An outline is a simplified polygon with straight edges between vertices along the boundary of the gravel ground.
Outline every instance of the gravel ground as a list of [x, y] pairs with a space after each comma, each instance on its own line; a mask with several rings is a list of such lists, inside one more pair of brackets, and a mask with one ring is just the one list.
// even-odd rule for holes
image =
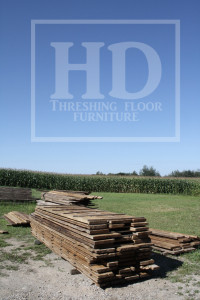
[[[73, 268], [68, 262], [63, 260], [56, 255], [52, 253], [46, 256], [45, 260], [49, 262], [46, 265], [45, 261], [37, 261], [29, 260], [27, 264], [21, 264], [19, 270], [15, 271], [11, 270], [5, 270], [6, 276], [0, 276], [0, 299], [5, 300], [35, 300], [39, 299], [44, 300], [100, 300], [104, 299], [113, 300], [125, 299], [130, 300], [177, 300], [186, 299], [190, 300], [194, 299], [199, 300], [200, 296], [195, 290], [197, 290], [197, 286], [193, 286], [194, 281], [191, 279], [187, 285], [180, 283], [172, 283], [170, 280], [166, 279], [166, 272], [174, 269], [181, 264], [181, 261], [174, 259], [164, 257], [160, 255], [156, 255], [156, 261], [159, 265], [162, 264], [162, 271], [157, 272], [153, 278], [125, 286], [113, 288], [108, 288], [104, 290], [96, 286], [92, 281], [82, 274], [72, 275], [69, 273]], [[194, 280], [200, 282], [200, 279], [195, 276]]]

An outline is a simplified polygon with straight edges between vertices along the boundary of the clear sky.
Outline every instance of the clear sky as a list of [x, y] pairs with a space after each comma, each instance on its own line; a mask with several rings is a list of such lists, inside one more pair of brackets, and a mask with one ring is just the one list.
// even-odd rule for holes
[[[163, 175], [167, 174], [173, 170], [200, 169], [199, 151], [200, 147], [200, 40], [200, 0], [143, 0], [133, 1], [103, 0], [99, 1], [69, 0], [48, 1], [12, 0], [0, 0], [0, 7], [0, 124], [0, 167], [69, 173], [79, 173], [90, 174], [99, 171], [106, 173], [139, 171], [144, 164], [155, 167]], [[180, 142], [58, 142], [54, 141], [48, 142], [40, 142], [31, 140], [31, 20], [58, 20], [180, 20]], [[175, 135], [175, 87], [176, 83], [175, 66], [175, 26], [171, 24], [159, 25], [137, 25], [109, 25], [67, 24], [53, 25], [37, 24], [35, 28], [35, 137], [107, 137], [169, 137]], [[141, 103], [158, 102], [162, 103], [162, 112], [150, 111], [139, 112], [137, 121], [130, 122], [74, 121], [74, 112], [53, 110], [51, 100], [57, 98], [52, 96], [55, 91], [55, 49], [51, 46], [51, 42], [56, 43], [74, 42], [74, 46], [69, 51], [69, 64], [86, 64], [86, 50], [80, 45], [84, 42], [100, 42], [105, 44], [101, 49], [100, 74], [100, 92], [106, 97], [102, 99], [82, 99], [85, 89], [86, 79], [83, 72], [72, 71], [69, 79], [70, 93], [74, 95], [74, 100], [64, 99], [60, 102], [100, 103], [104, 101], [108, 103], [114, 102], [119, 113], [124, 112], [124, 102], [128, 101], [136, 104]], [[118, 99], [109, 94], [112, 88], [112, 53], [108, 49], [109, 45], [128, 41], [145, 43], [155, 50], [160, 59], [162, 67], [162, 76], [158, 86], [150, 95], [134, 100]], [[133, 48], [126, 51], [126, 90], [132, 94], [141, 90], [148, 78], [148, 65], [143, 53], [138, 48]], [[155, 60], [153, 65], [155, 69]]]

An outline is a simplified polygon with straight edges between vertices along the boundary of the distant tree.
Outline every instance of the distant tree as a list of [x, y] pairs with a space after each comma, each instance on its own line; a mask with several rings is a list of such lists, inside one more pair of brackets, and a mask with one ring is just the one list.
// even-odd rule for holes
[[135, 171], [131, 172], [133, 173], [120, 172], [116, 173], [109, 173], [106, 175], [111, 176], [138, 176], [137, 172]]
[[178, 171], [180, 170], [176, 170], [174, 171], [167, 176], [176, 177], [200, 177], [200, 170], [194, 171], [190, 170]]
[[118, 173], [117, 173], [114, 175], [121, 176], [128, 176], [129, 174], [130, 173], [120, 172]]
[[131, 175], [134, 176], [138, 176], [138, 173], [135, 171], [133, 171]]
[[173, 177], [180, 177], [180, 173], [182, 173], [178, 170], [174, 170], [176, 171], [172, 171], [168, 176]]
[[102, 172], [98, 171], [97, 170], [96, 175], [104, 175]]
[[141, 170], [140, 169], [139, 175], [142, 176], [160, 176], [160, 173], [155, 169], [151, 166], [152, 167], [147, 167], [145, 164]]
[[185, 177], [195, 177], [195, 174], [196, 172], [190, 170], [186, 170], [182, 172], [182, 175]]

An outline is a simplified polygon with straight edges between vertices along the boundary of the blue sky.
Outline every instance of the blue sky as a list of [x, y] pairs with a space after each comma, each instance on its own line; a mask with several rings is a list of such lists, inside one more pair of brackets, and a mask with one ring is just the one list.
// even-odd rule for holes
[[[144, 164], [155, 167], [164, 175], [174, 170], [195, 169], [200, 168], [199, 150], [200, 146], [200, 120], [199, 116], [200, 108], [200, 93], [199, 89], [200, 75], [200, 41], [199, 36], [200, 20], [199, 16], [200, 4], [199, 0], [193, 1], [166, 1], [145, 0], [135, 1], [119, 1], [115, 0], [105, 1], [20, 1], [0, 0], [0, 70], [1, 74], [0, 89], [0, 135], [1, 139], [0, 156], [0, 167], [39, 170], [68, 173], [82, 173], [89, 174], [101, 171], [106, 173], [122, 171], [126, 172], [139, 171]], [[31, 142], [31, 20], [42, 20], [88, 19], [137, 20], [180, 20], [181, 28], [181, 45], [180, 49], [181, 65], [181, 79], [180, 142], [170, 142], [96, 143]], [[86, 132], [88, 136], [124, 136], [136, 135], [145, 136], [169, 136], [174, 134], [174, 56], [173, 52], [174, 42], [174, 29], [170, 27], [147, 27], [137, 28], [107, 27], [103, 29], [97, 26], [58, 27], [50, 28], [37, 25], [36, 36], [36, 132], [37, 136], [82, 136]], [[147, 43], [156, 49], [161, 59], [163, 75], [159, 88], [144, 101], [151, 101], [158, 99], [166, 106], [161, 114], [151, 114], [145, 113], [140, 115], [141, 121], [136, 124], [91, 123], [71, 124], [64, 113], [50, 111], [49, 97], [54, 89], [52, 73], [53, 67], [53, 51], [48, 43], [58, 41], [67, 41], [80, 42], [92, 40], [100, 41], [105, 43], [105, 47], [102, 51], [103, 62], [102, 69], [101, 91], [109, 93], [111, 80], [109, 60], [112, 56], [106, 48], [109, 44], [128, 39], [130, 40], [131, 32], [134, 36], [133, 40]], [[134, 65], [133, 79], [134, 83], [126, 81], [127, 89], [133, 92], [141, 88], [145, 81], [146, 64], [144, 58], [139, 51], [134, 51], [134, 62], [131, 61], [131, 52], [127, 67], [129, 74], [132, 70], [129, 66]], [[69, 80], [76, 99], [80, 98], [84, 88], [85, 79], [81, 72], [74, 72]], [[79, 63], [84, 63], [85, 53], [80, 51], [80, 47], [75, 48], [71, 55], [72, 63], [79, 59]], [[119, 107], [124, 101], [118, 100]], [[107, 96], [106, 100], [111, 101], [111, 97]]]

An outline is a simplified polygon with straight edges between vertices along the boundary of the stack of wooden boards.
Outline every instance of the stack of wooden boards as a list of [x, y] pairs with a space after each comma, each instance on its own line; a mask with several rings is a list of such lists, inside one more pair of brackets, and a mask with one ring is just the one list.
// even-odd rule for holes
[[37, 206], [35, 211], [31, 216], [31, 222], [32, 234], [54, 252], [68, 261], [81, 272], [90, 278], [98, 285], [102, 287], [125, 283], [149, 276], [151, 271], [159, 268], [151, 257], [151, 242], [149, 238], [149, 231], [147, 225], [146, 219], [142, 217], [136, 217], [88, 208], [81, 206], [73, 205], [63, 206]]
[[0, 201], [19, 201], [24, 202], [28, 201], [32, 202], [35, 201], [35, 198], [32, 197], [32, 190], [28, 188], [23, 188], [5, 187], [1, 187], [0, 190]]
[[162, 252], [165, 254], [173, 254], [175, 255], [188, 252], [195, 250], [194, 246], [195, 247], [200, 245], [200, 237], [196, 236], [188, 235], [179, 233], [160, 230], [151, 228], [150, 230], [151, 232], [150, 237], [153, 244], [153, 248]]
[[10, 224], [10, 225], [14, 226], [18, 226], [20, 225], [25, 226], [29, 226], [30, 224], [30, 217], [26, 214], [21, 212], [15, 211], [11, 211], [13, 212], [9, 212], [9, 213], [4, 215], [4, 217]]
[[89, 195], [89, 193], [81, 191], [61, 191], [55, 190], [57, 191], [53, 191], [45, 192], [41, 194], [41, 199], [44, 201], [37, 201], [39, 205], [51, 205], [55, 204], [66, 205], [76, 204], [81, 205], [88, 206], [92, 207], [93, 205], [91, 202], [91, 200], [97, 199], [101, 199], [103, 198], [99, 196]]

